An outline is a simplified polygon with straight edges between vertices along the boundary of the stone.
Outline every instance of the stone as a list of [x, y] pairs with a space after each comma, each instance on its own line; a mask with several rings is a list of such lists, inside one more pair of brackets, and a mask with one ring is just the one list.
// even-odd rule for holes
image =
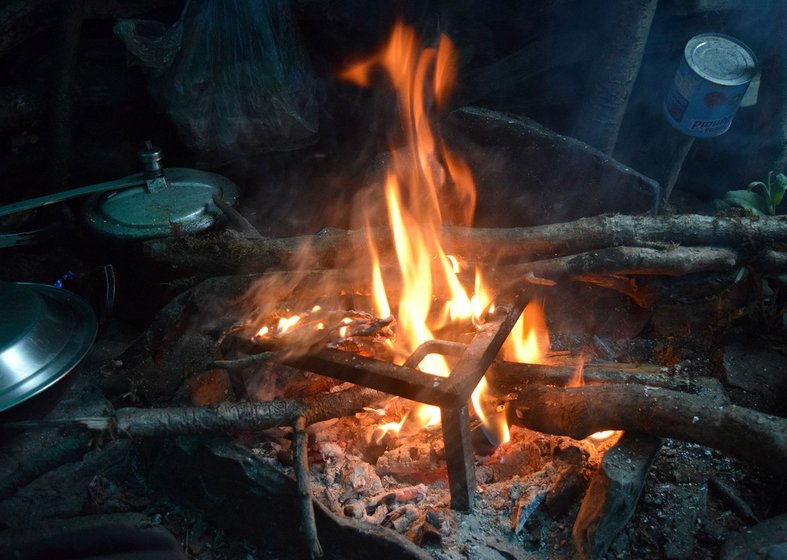
[[619, 163], [607, 155], [575, 139], [560, 135], [527, 118], [476, 107], [465, 107], [452, 112], [441, 125], [442, 134], [447, 143], [466, 160], [473, 173], [480, 196], [477, 203], [476, 225], [480, 227], [511, 227], [562, 222], [608, 212], [639, 213], [651, 210], [658, 196], [659, 188], [656, 182]]
[[722, 360], [724, 380], [727, 384], [761, 396], [777, 413], [785, 410], [775, 410], [779, 406], [784, 407], [787, 397], [787, 357], [778, 352], [772, 350], [759, 348], [755, 346], [737, 343], [725, 346]]
[[787, 560], [787, 541], [770, 547], [767, 551], [765, 556], [765, 560]]
[[771, 554], [770, 560], [782, 558], [784, 545], [787, 541], [787, 512], [762, 522], [742, 532], [732, 536], [726, 541], [721, 550], [720, 560], [764, 560]]

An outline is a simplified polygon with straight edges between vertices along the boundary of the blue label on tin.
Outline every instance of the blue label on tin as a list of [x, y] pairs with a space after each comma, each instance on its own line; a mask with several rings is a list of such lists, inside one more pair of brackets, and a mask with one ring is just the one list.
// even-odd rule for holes
[[712, 137], [725, 133], [730, 126], [742, 98], [748, 87], [748, 83], [732, 86], [721, 85], [702, 78], [691, 69], [684, 58], [681, 62], [670, 90], [665, 99], [664, 112], [667, 119], [674, 127], [685, 134], [696, 137]]

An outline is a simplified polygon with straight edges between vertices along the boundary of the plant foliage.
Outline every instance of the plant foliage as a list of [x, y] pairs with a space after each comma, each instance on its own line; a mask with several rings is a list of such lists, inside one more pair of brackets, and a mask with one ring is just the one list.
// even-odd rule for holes
[[723, 199], [716, 201], [716, 207], [720, 210], [735, 207], [744, 209], [756, 215], [765, 216], [775, 215], [778, 207], [782, 201], [787, 190], [787, 176], [781, 173], [776, 174], [772, 170], [765, 181], [755, 181], [750, 183], [745, 190], [733, 190], [726, 193]]

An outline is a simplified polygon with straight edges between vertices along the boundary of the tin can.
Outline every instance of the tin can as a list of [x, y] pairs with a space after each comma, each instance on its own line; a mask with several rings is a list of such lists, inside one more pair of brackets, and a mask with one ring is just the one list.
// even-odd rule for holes
[[710, 33], [695, 36], [689, 40], [684, 50], [684, 56], [677, 71], [671, 88], [664, 102], [664, 114], [671, 125], [686, 135], [697, 137], [711, 137], [720, 135], [727, 131], [746, 91], [757, 70], [757, 60], [752, 50], [736, 39], [722, 34]]

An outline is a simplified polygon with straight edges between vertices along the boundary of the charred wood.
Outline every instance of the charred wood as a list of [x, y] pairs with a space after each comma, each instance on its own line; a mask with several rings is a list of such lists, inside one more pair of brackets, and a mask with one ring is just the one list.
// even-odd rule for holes
[[522, 389], [516, 400], [506, 404], [509, 423], [525, 426], [534, 430], [581, 439], [601, 430], [616, 429], [683, 440], [714, 448], [745, 461], [755, 462], [778, 473], [783, 473], [787, 467], [787, 419], [768, 415], [738, 405], [710, 403], [702, 397], [661, 388], [631, 385], [608, 385], [565, 388], [532, 385]]
[[616, 536], [629, 520], [636, 506], [650, 468], [662, 444], [659, 438], [630, 432], [626, 432], [614, 446], [606, 452], [599, 469], [589, 486], [584, 497], [572, 531], [575, 546], [581, 558], [588, 560], [599, 560], [603, 557]]
[[[207, 511], [217, 512], [225, 526], [252, 542], [276, 551], [281, 558], [300, 558], [305, 556], [302, 542], [292, 538], [292, 527], [302, 519], [294, 501], [297, 491], [296, 482], [280, 469], [263, 460], [245, 446], [222, 437], [198, 437], [163, 441], [156, 462], [154, 479], [160, 489]], [[366, 559], [370, 557], [429, 560], [430, 555], [397, 533], [384, 528], [336, 515], [315, 499], [314, 503], [316, 524], [323, 550], [328, 558]], [[258, 512], [251, 517], [248, 511]], [[244, 508], [238, 508], [238, 504], [245, 504]]]
[[244, 238], [249, 239], [262, 239], [263, 236], [260, 233], [246, 218], [232, 206], [226, 202], [219, 196], [213, 195], [212, 199], [215, 205], [221, 210], [228, 222], [231, 228], [241, 233]]
[[711, 476], [708, 480], [708, 487], [715, 493], [736, 513], [748, 522], [756, 524], [761, 521], [753, 512], [751, 508], [732, 488], [722, 481], [716, 476]]
[[304, 399], [305, 408], [304, 415], [308, 424], [314, 423], [355, 413], [366, 407], [390, 397], [385, 393], [365, 387], [358, 386], [347, 390], [329, 393]]

